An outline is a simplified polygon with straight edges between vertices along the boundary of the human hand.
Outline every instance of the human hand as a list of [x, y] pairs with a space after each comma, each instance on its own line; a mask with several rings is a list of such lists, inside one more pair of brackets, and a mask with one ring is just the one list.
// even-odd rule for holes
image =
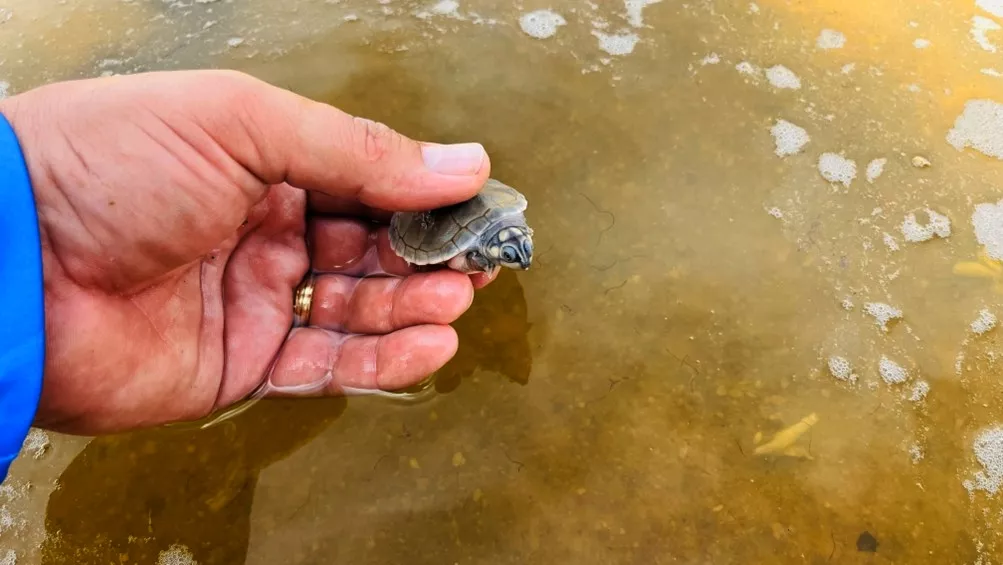
[[[0, 108], [19, 136], [33, 184], [42, 241], [47, 339], [44, 384], [35, 425], [67, 433], [98, 434], [201, 418], [246, 397], [267, 379], [276, 389], [335, 395], [344, 387], [395, 390], [412, 386], [444, 365], [457, 350], [457, 335], [450, 325], [472, 304], [474, 289], [490, 282], [484, 274], [468, 276], [452, 270], [417, 273], [390, 251], [386, 227], [390, 210], [421, 210], [458, 202], [474, 196], [490, 175], [490, 161], [481, 146], [420, 144], [391, 130], [238, 73], [223, 71], [185, 71], [110, 77], [50, 84], [1, 101]], [[294, 289], [311, 270], [318, 272], [309, 326], [292, 329]]]

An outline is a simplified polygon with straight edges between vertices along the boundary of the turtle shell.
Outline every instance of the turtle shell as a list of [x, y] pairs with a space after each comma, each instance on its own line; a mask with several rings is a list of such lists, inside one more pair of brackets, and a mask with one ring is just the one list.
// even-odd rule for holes
[[512, 225], [520, 226], [526, 224], [522, 213], [527, 207], [527, 199], [515, 189], [493, 179], [489, 179], [479, 193], [467, 201], [424, 212], [396, 212], [390, 222], [389, 236], [392, 250], [411, 264], [424, 265], [443, 263], [454, 257], [477, 247], [482, 237], [486, 236], [489, 227], [511, 216]]

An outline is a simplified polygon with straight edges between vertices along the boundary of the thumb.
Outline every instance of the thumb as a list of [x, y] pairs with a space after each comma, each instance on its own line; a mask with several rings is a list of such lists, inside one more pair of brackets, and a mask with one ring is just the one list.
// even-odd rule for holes
[[474, 196], [486, 182], [490, 173], [490, 161], [482, 145], [475, 143], [448, 145], [415, 141], [381, 123], [353, 116], [330, 105], [311, 100], [245, 75], [238, 80], [238, 95], [243, 102], [233, 107], [243, 110], [229, 113], [235, 119], [245, 121], [242, 127], [232, 129], [252, 138], [229, 148], [226, 136], [217, 136], [217, 140], [250, 171], [269, 184], [284, 182], [299, 188], [342, 198], [353, 198], [370, 207], [387, 210], [423, 210], [460, 202]]

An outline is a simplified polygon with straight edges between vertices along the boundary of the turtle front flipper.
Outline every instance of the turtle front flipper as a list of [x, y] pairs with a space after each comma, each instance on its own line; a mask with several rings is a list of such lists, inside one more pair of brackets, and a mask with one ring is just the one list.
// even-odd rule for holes
[[450, 268], [466, 274], [481, 272], [492, 274], [499, 269], [499, 266], [493, 263], [486, 257], [478, 251], [474, 250], [466, 253], [462, 253], [452, 258], [447, 262], [447, 266]]

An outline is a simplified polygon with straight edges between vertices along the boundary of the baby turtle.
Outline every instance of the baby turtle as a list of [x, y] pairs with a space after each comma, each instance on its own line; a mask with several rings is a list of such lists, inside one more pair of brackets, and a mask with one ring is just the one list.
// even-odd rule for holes
[[391, 246], [394, 252], [411, 264], [422, 266], [446, 263], [448, 267], [464, 273], [483, 272], [494, 274], [501, 266], [524, 270], [530, 268], [533, 252], [532, 231], [523, 213], [527, 206], [527, 199], [515, 189], [494, 179], [489, 179], [479, 193], [468, 201], [423, 212], [396, 212], [391, 219], [389, 233]]

